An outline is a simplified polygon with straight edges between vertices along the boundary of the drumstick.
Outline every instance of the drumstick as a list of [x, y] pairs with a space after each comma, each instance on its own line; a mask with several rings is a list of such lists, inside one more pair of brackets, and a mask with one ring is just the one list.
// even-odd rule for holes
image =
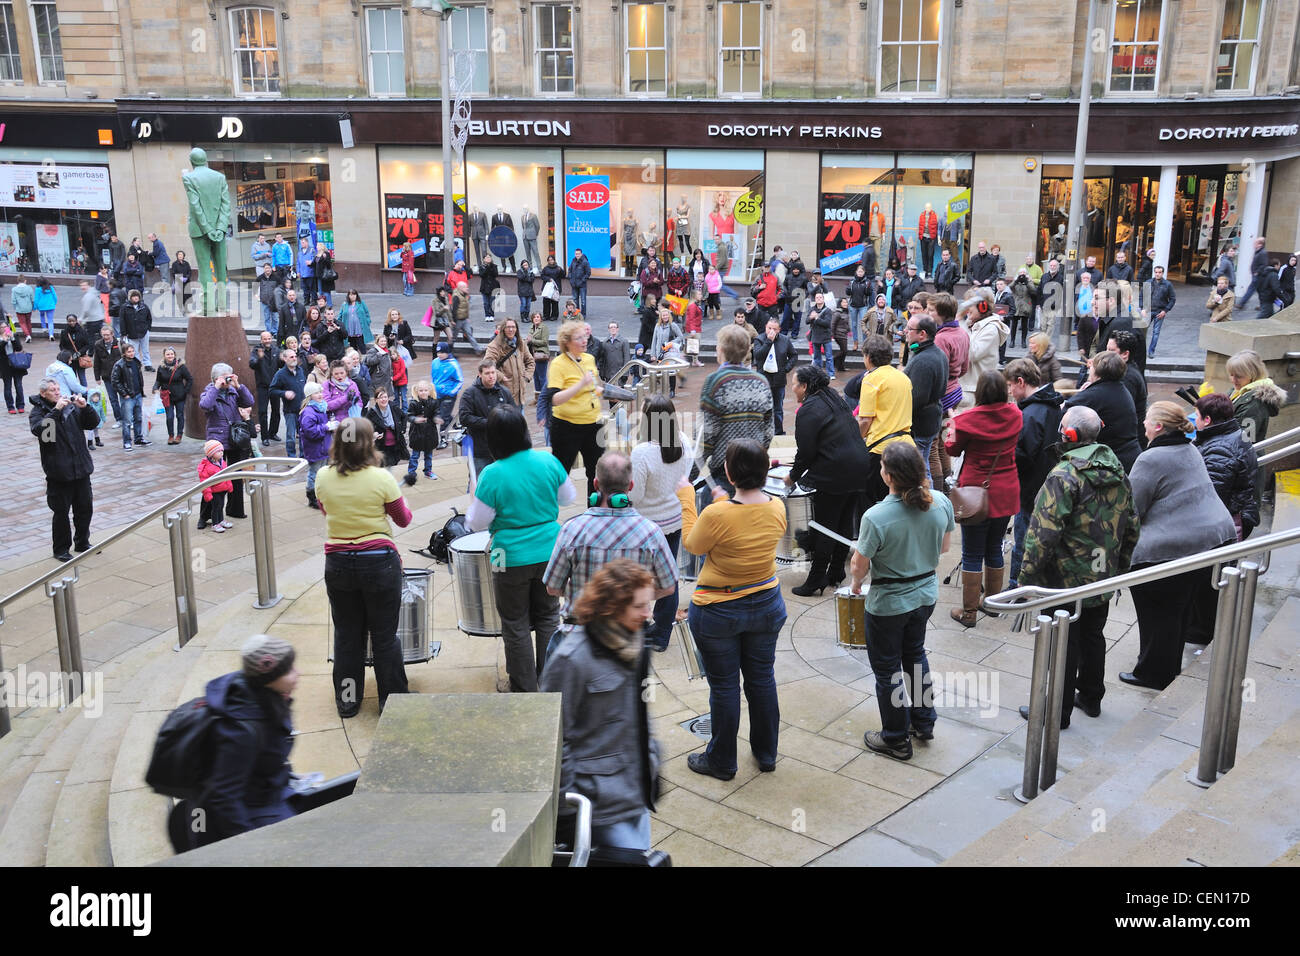
[[831, 538], [836, 541], [852, 548], [856, 546], [856, 542], [852, 541], [836, 533], [814, 521], [809, 521], [809, 527]]

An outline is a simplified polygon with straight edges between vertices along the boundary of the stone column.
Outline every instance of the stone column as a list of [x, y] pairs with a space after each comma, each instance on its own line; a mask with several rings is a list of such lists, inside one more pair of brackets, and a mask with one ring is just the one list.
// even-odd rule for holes
[[[1159, 184], [1154, 235], [1155, 258], [1153, 265], [1164, 267], [1167, 276], [1173, 218], [1178, 204], [1177, 185], [1178, 165], [1162, 166]], [[1145, 256], [1145, 250], [1141, 250], [1139, 254]], [[1137, 265], [1141, 264], [1139, 259]]]
[[186, 436], [200, 440], [205, 437], [206, 415], [199, 407], [198, 400], [211, 380], [211, 367], [220, 361], [229, 364], [241, 383], [256, 395], [254, 376], [249, 364], [250, 346], [239, 315], [233, 313], [222, 315], [194, 315], [189, 319], [185, 350], [185, 361], [194, 379], [194, 387], [186, 403]]
[[1254, 251], [1254, 241], [1261, 233], [1261, 223], [1263, 219], [1266, 188], [1267, 163], [1261, 162], [1248, 167], [1243, 176], [1247, 178], [1245, 197], [1242, 205], [1240, 242], [1237, 263], [1237, 281], [1235, 292], [1239, 302], [1252, 280], [1250, 266]]

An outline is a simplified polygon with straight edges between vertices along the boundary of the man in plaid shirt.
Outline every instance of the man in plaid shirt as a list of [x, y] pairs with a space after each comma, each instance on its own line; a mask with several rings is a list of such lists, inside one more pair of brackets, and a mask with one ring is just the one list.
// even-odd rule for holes
[[606, 562], [619, 558], [628, 558], [651, 571], [656, 588], [655, 599], [672, 594], [677, 583], [677, 563], [658, 524], [641, 515], [629, 505], [627, 495], [631, 488], [631, 463], [627, 455], [607, 451], [597, 462], [594, 501], [587, 511], [572, 518], [563, 525], [543, 578], [549, 594], [564, 597], [564, 612], [566, 616], [588, 581]]

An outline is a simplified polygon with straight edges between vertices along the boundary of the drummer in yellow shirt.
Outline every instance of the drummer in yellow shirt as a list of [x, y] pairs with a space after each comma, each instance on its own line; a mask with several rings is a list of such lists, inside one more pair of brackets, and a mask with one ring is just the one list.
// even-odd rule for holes
[[912, 381], [901, 371], [892, 366], [893, 350], [889, 339], [881, 335], [870, 335], [864, 344], [864, 355], [867, 371], [862, 380], [859, 401], [859, 428], [869, 454], [866, 482], [869, 507], [884, 499], [890, 493], [880, 476], [880, 459], [885, 448], [896, 442], [914, 443], [911, 438], [912, 414]]
[[601, 436], [600, 406], [603, 389], [593, 356], [586, 352], [588, 335], [584, 322], [570, 321], [563, 324], [556, 333], [560, 354], [548, 364], [547, 388], [552, 394], [551, 451], [568, 474], [581, 452], [587, 477], [587, 496], [594, 490], [596, 464], [603, 451]]

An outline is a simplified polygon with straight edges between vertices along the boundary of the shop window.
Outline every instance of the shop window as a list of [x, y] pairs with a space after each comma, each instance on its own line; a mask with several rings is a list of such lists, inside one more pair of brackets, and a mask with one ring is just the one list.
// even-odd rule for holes
[[762, 86], [762, 5], [754, 0], [726, 0], [719, 4], [720, 28], [720, 49], [718, 79], [718, 93], [722, 96], [760, 95]]
[[632, 278], [638, 270], [643, 249], [654, 248], [659, 256], [665, 255], [664, 153], [652, 150], [575, 150], [565, 150], [564, 213], [567, 253], [571, 257], [574, 246], [582, 247], [595, 275]]
[[1219, 91], [1249, 91], [1253, 89], [1261, 26], [1263, 19], [1264, 0], [1226, 0], [1226, 5], [1221, 38], [1216, 65], [1215, 89]]
[[661, 254], [667, 264], [676, 255], [688, 266], [698, 248], [704, 259], [721, 272], [726, 281], [750, 280], [754, 275], [755, 265], [764, 262], [763, 235], [764, 153], [760, 150], [673, 149], [668, 151], [666, 159], [667, 205]]
[[61, 275], [95, 273], [102, 255], [107, 255], [107, 244], [113, 228], [113, 208], [108, 165], [69, 165], [47, 161], [43, 164], [0, 163], [0, 275], [21, 272]]
[[36, 39], [39, 81], [43, 83], [60, 83], [65, 81], [64, 66], [58, 17], [55, 3], [51, 2], [29, 4]]
[[[561, 158], [559, 149], [471, 148], [465, 165], [468, 199], [468, 221], [467, 266], [476, 271], [489, 254], [501, 272], [515, 272], [525, 258], [535, 274], [546, 264], [548, 255], [555, 255], [558, 264], [567, 268], [566, 253], [556, 232], [556, 211], [563, 201], [557, 179]], [[584, 245], [584, 253], [590, 254], [590, 249]]]
[[2, 2], [0, 6], [0, 81], [21, 82], [23, 77], [12, 2]]
[[372, 96], [403, 96], [405, 92], [405, 62], [402, 23], [402, 13], [400, 7], [366, 7], [366, 20], [370, 88]]
[[[414, 147], [386, 147], [379, 150], [380, 197], [383, 204], [383, 228], [382, 251], [384, 268], [400, 269], [400, 250], [405, 241], [411, 242], [416, 268], [442, 270], [444, 258], [443, 197], [444, 182], [439, 150]], [[458, 251], [454, 258], [462, 258], [468, 217], [465, 205], [465, 186], [464, 169], [467, 163], [462, 165], [460, 176], [453, 173], [454, 239]]]
[[[452, 51], [465, 51], [473, 55], [473, 67], [470, 91], [473, 95], [489, 95], [490, 89], [488, 46], [487, 9], [483, 6], [467, 6], [457, 8], [452, 14], [450, 22], [450, 42]], [[451, 64], [453, 71], [457, 62], [454, 57]]]
[[1116, 0], [1114, 6], [1110, 68], [1108, 74], [1108, 90], [1113, 93], [1150, 93], [1155, 91], [1158, 72], [1161, 40], [1163, 0]]
[[539, 93], [573, 93], [575, 89], [575, 68], [573, 18], [573, 8], [571, 4], [546, 3], [534, 7], [535, 15], [536, 88]]
[[631, 3], [624, 6], [626, 46], [625, 59], [626, 93], [667, 93], [666, 34], [666, 4], [661, 2]]
[[281, 80], [277, 41], [277, 25], [274, 11], [266, 8], [241, 8], [230, 11], [230, 18], [234, 68], [235, 92], [239, 95], [279, 95]]
[[[1038, 241], [1038, 259], [1043, 260], [1050, 257], [1065, 259], [1072, 245], [1067, 234], [1068, 230], [1072, 189], [1072, 180], [1068, 166], [1063, 168], [1060, 175], [1049, 175], [1046, 170], [1041, 182]], [[1113, 260], [1112, 227], [1110, 212], [1112, 178], [1106, 176], [1084, 178], [1083, 230], [1082, 247], [1079, 251], [1080, 262], [1093, 255], [1104, 269]], [[1127, 252], [1133, 252], [1133, 219], [1131, 211], [1125, 223]], [[1130, 260], [1136, 269], [1137, 262]]]
[[934, 93], [938, 91], [942, 8], [942, 0], [884, 0], [881, 7], [880, 51], [877, 84], [877, 91], [882, 94]]

